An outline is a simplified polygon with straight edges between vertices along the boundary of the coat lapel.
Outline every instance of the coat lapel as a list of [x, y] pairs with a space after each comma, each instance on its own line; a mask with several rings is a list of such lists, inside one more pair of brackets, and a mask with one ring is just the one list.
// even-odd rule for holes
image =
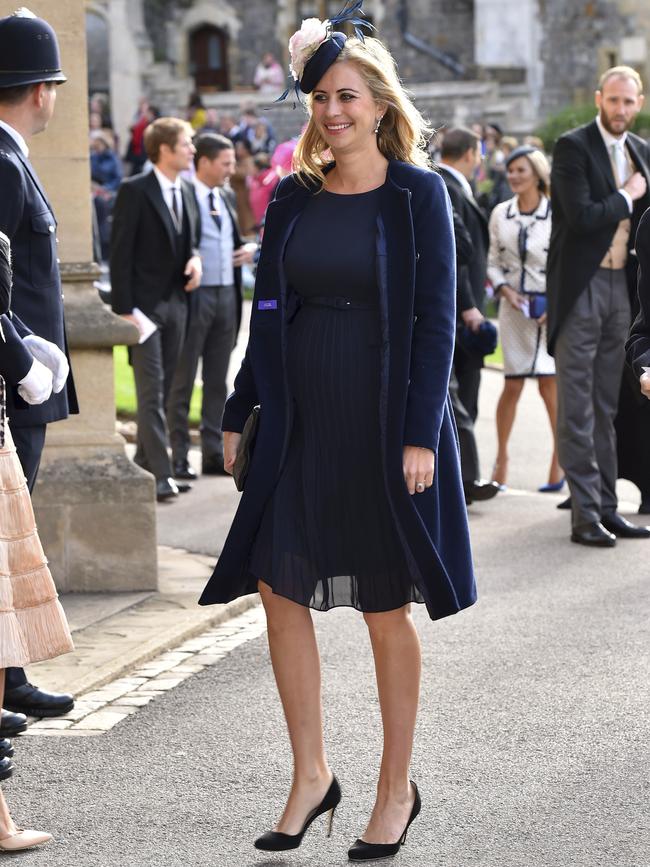
[[606, 180], [612, 192], [617, 192], [617, 185], [614, 176], [608, 152], [604, 141], [599, 129], [595, 120], [586, 127], [586, 131], [589, 145], [589, 149]]
[[[175, 233], [169, 209], [165, 203], [160, 185], [153, 170], [145, 177], [145, 190], [154, 207], [164, 224], [168, 234], [173, 250], [176, 244]], [[185, 199], [183, 196], [184, 202], [185, 207]]]
[[227, 196], [220, 194], [220, 201], [224, 206], [231, 220], [233, 229], [233, 237], [235, 250], [242, 245], [241, 236], [239, 230], [239, 225], [237, 217], [232, 205]]
[[642, 157], [636, 142], [628, 135], [626, 143], [632, 160], [639, 171], [643, 174], [643, 175], [650, 190], [650, 168], [646, 162]]

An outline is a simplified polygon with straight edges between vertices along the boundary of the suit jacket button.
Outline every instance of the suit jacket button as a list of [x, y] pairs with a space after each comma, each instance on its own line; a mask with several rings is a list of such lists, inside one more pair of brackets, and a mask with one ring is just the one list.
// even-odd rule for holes
[[53, 233], [55, 230], [55, 228], [52, 224], [48, 225], [48, 229], [50, 233]]

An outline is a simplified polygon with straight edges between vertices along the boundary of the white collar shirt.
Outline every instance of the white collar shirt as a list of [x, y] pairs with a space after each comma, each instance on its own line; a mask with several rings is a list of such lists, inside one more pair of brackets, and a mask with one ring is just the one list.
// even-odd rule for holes
[[18, 146], [25, 157], [29, 158], [29, 149], [23, 136], [14, 128], [0, 119], [0, 127], [8, 133]]
[[474, 196], [472, 188], [467, 178], [459, 170], [443, 161], [440, 163], [440, 167], [443, 168], [453, 176], [460, 184], [467, 197], [474, 201]]
[[174, 212], [173, 201], [174, 194], [176, 196], [176, 200], [178, 212], [178, 223], [177, 228], [179, 232], [182, 230], [183, 208], [183, 204], [181, 188], [180, 175], [174, 183], [168, 178], [154, 165], [153, 171], [159, 183], [165, 203], [166, 203], [175, 224], [176, 224], [176, 216]]
[[[620, 137], [613, 136], [604, 126], [599, 115], [597, 115], [596, 120], [597, 125], [604, 142], [610, 160], [614, 160], [616, 165], [621, 186], [628, 180], [629, 168], [625, 150], [625, 146], [627, 142], [627, 131]], [[631, 196], [626, 190], [619, 188], [618, 192], [626, 199], [631, 214], [633, 208], [633, 202]]]

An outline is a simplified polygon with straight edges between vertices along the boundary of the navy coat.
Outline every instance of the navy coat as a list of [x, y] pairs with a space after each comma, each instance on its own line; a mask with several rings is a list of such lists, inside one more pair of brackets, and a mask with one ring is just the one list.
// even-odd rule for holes
[[[56, 344], [69, 358], [64, 323], [63, 297], [57, 255], [56, 222], [51, 205], [31, 164], [10, 135], [0, 127], [0, 229], [10, 238], [13, 258], [13, 286], [12, 311], [17, 315], [13, 322], [20, 337], [33, 333]], [[13, 427], [37, 426], [66, 418], [69, 412], [78, 413], [77, 397], [71, 372], [63, 389], [38, 406], [30, 406], [11, 390], [7, 389], [7, 412]]]
[[[476, 595], [456, 432], [448, 396], [456, 320], [455, 303], [455, 253], [450, 202], [443, 181], [438, 174], [392, 160], [381, 192], [377, 229], [377, 269], [382, 327], [381, 436], [387, 487], [414, 580], [423, 595], [432, 620], [450, 615], [474, 603]], [[248, 348], [224, 414], [223, 429], [240, 432], [254, 405], [261, 404], [259, 428], [245, 490], [216, 568], [201, 597], [200, 604], [226, 602], [257, 590], [257, 580], [248, 570], [249, 555], [265, 507], [281, 471], [290, 440], [292, 405], [284, 375], [287, 320], [291, 313], [291, 302], [282, 261], [288, 239], [311, 193], [291, 176], [281, 182], [267, 212], [263, 243], [258, 267]], [[432, 449], [436, 454], [434, 484], [423, 493], [409, 496], [402, 470], [404, 444]]]

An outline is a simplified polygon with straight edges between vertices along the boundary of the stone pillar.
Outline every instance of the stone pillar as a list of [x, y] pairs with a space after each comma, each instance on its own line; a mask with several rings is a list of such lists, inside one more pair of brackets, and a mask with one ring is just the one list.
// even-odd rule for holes
[[[31, 11], [47, 19], [58, 34], [67, 82], [58, 88], [55, 117], [46, 131], [30, 141], [30, 154], [52, 202], [57, 219], [68, 337], [81, 414], [48, 426], [46, 445], [33, 500], [42, 541], [60, 591], [115, 591], [156, 589], [157, 581], [154, 479], [127, 459], [123, 440], [115, 431], [115, 416], [112, 351], [115, 344], [133, 342], [137, 336], [134, 327], [114, 315], [101, 301], [93, 284], [100, 271], [92, 260], [84, 0], [30, 0]], [[0, 17], [12, 13], [16, 7], [16, 0], [0, 0]]]
[[140, 98], [149, 94], [143, 93], [142, 70], [152, 63], [153, 59], [143, 20], [142, 0], [110, 0], [108, 7], [109, 41], [109, 64], [111, 111], [114, 126], [120, 142], [120, 153], [124, 155], [129, 139], [129, 131]]
[[541, 36], [539, 18], [539, 0], [476, 0], [474, 25], [475, 59], [478, 66], [494, 70], [501, 68], [520, 68], [526, 70], [526, 79], [535, 113], [539, 107], [543, 82], [543, 69], [540, 56]]

